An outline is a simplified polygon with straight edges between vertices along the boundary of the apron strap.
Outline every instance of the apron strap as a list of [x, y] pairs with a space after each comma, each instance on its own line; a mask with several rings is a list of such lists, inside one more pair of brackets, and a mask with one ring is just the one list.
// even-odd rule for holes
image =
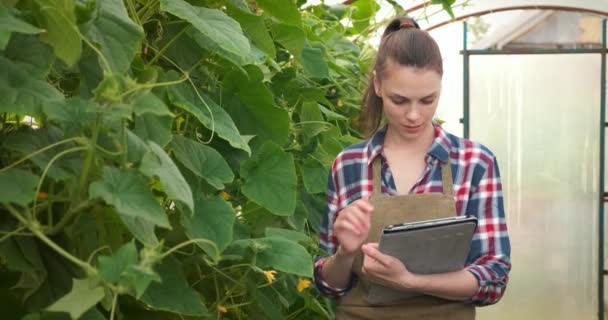
[[453, 197], [453, 180], [450, 160], [448, 158], [448, 161], [441, 166], [443, 194], [447, 196]]
[[373, 188], [372, 197], [378, 196], [382, 194], [381, 189], [381, 155], [379, 155], [374, 159], [372, 167], [373, 181]]
[[[449, 158], [448, 161], [441, 165], [442, 182], [443, 194], [448, 196], [453, 197], [453, 186], [452, 173], [451, 166]], [[372, 167], [373, 177], [373, 189], [372, 196], [377, 196], [381, 195], [381, 155], [378, 155], [373, 161]]]

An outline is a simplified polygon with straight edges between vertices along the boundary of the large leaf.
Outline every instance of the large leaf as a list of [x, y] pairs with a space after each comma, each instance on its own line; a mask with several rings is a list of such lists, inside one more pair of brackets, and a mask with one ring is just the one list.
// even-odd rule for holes
[[160, 243], [155, 233], [155, 224], [147, 220], [135, 217], [124, 215], [118, 215], [127, 228], [133, 235], [137, 239], [143, 243], [148, 246], [156, 246]]
[[313, 193], [322, 193], [326, 191], [327, 183], [328, 170], [324, 166], [324, 165], [317, 160], [311, 157], [306, 159], [303, 163], [302, 168], [302, 176], [305, 188], [308, 192]]
[[74, 279], [72, 289], [69, 293], [47, 308], [48, 311], [61, 312], [65, 312], [69, 313], [72, 319], [78, 319], [86, 312], [103, 299], [104, 295], [105, 295], [103, 287], [99, 286], [92, 286], [90, 279]]
[[275, 46], [262, 17], [243, 10], [228, 2], [228, 14], [239, 22], [245, 33], [251, 40], [254, 44], [268, 55], [273, 58], [276, 54]]
[[161, 10], [168, 12], [191, 23], [199, 32], [222, 49], [236, 55], [247, 56], [250, 50], [249, 42], [243, 34], [239, 24], [220, 10], [192, 6], [187, 2], [183, 0], [161, 0]]
[[374, 17], [376, 12], [379, 8], [379, 6], [375, 0], [359, 0], [350, 5], [353, 10], [351, 17], [353, 21], [353, 27], [356, 32], [359, 33], [365, 30], [370, 24], [370, 20]]
[[63, 95], [45, 80], [34, 78], [23, 69], [21, 65], [15, 64], [0, 55], [0, 70], [4, 70], [0, 75], [0, 95], [3, 99], [0, 99], [0, 112], [6, 112], [15, 113], [23, 115], [36, 115], [41, 114], [41, 105], [55, 101], [63, 100]]
[[162, 283], [152, 283], [140, 299], [154, 309], [166, 311], [189, 316], [205, 316], [208, 312], [204, 305], [202, 304], [198, 294], [195, 290], [190, 287], [183, 273], [182, 268], [177, 261], [170, 257], [163, 260], [156, 270], [161, 277]]
[[163, 101], [151, 92], [145, 92], [134, 99], [133, 104], [133, 110], [136, 115], [140, 115], [148, 113], [153, 114], [159, 116], [169, 116], [174, 117], [173, 113], [170, 112], [168, 108]]
[[0, 4], [0, 50], [4, 50], [9, 40], [11, 33], [16, 32], [16, 33], [33, 34], [39, 33], [43, 31], [11, 15], [7, 8]]
[[[214, 131], [218, 136], [230, 143], [233, 147], [244, 150], [250, 154], [251, 152], [246, 140], [242, 137], [232, 119], [228, 113], [211, 99], [203, 94], [200, 99], [189, 83], [182, 83], [182, 84], [171, 86], [169, 93], [169, 98], [171, 103], [195, 116], [199, 122], [209, 129]], [[174, 72], [170, 72], [168, 75], [169, 80], [174, 80], [180, 77]]]
[[317, 79], [325, 79], [329, 78], [329, 71], [327, 63], [324, 58], [323, 53], [320, 49], [316, 48], [311, 48], [307, 47], [302, 50], [302, 64], [304, 68], [305, 73], [311, 77]]
[[226, 89], [226, 95], [224, 99], [226, 106], [242, 134], [256, 135], [255, 142], [261, 144], [269, 140], [281, 145], [285, 144], [288, 140], [290, 119], [288, 112], [283, 109], [275, 107], [272, 92], [267, 88], [263, 82], [263, 75], [258, 67], [252, 65], [244, 68], [249, 74], [245, 75], [238, 71], [234, 71], [228, 74], [224, 82]]
[[174, 136], [171, 147], [175, 153], [176, 158], [187, 168], [194, 174], [204, 179], [216, 189], [224, 189], [224, 183], [230, 183], [234, 179], [234, 175], [227, 163], [220, 153], [210, 147], [190, 139], [179, 136]]
[[303, 103], [301, 107], [300, 118], [300, 133], [305, 143], [307, 143], [313, 138], [326, 129], [329, 124], [325, 122], [318, 103], [312, 101], [308, 101]]
[[114, 206], [119, 214], [143, 219], [162, 227], [170, 228], [170, 224], [164, 211], [154, 197], [143, 178], [133, 171], [120, 170], [112, 167], [104, 167], [103, 180], [91, 183], [89, 190], [90, 199], [101, 198], [107, 203]]
[[[125, 8], [122, 0], [102, 0], [100, 4], [99, 16], [94, 21], [88, 33], [89, 37], [100, 46], [100, 50], [113, 72], [122, 73], [127, 70], [140, 46], [140, 43], [143, 38], [143, 32], [142, 28], [130, 19]], [[100, 64], [104, 67], [104, 62], [100, 59]]]
[[73, 97], [60, 102], [50, 103], [44, 106], [43, 109], [49, 120], [57, 122], [64, 131], [69, 134], [72, 133], [78, 134], [95, 120], [95, 110], [96, 106], [92, 100], [86, 100], [79, 97]]
[[[213, 241], [220, 251], [226, 248], [232, 240], [234, 223], [236, 216], [234, 211], [230, 204], [217, 196], [208, 199], [202, 196], [197, 196], [195, 200], [195, 211], [193, 215], [186, 214], [182, 214], [180, 222], [184, 228], [187, 235], [190, 239], [204, 238]], [[207, 244], [200, 242], [196, 244], [212, 257], [217, 258], [215, 250]]]
[[293, 26], [280, 23], [271, 25], [271, 32], [273, 33], [274, 39], [277, 42], [287, 49], [292, 54], [297, 58], [299, 58], [305, 45], [306, 39], [306, 34], [300, 28]]
[[12, 169], [0, 173], [0, 203], [12, 203], [24, 206], [26, 206], [35, 198], [35, 192], [39, 178], [31, 173], [20, 169]]
[[172, 140], [171, 127], [172, 118], [167, 116], [159, 116], [149, 113], [145, 113], [135, 119], [135, 124], [134, 133], [144, 141], [152, 141], [163, 147], [167, 145]]
[[76, 22], [76, 17], [74, 7], [74, 0], [36, 0], [40, 8], [40, 13], [42, 17], [43, 26], [47, 31], [43, 38], [47, 42], [54, 47], [55, 54], [69, 66], [73, 66], [80, 58], [82, 51], [81, 41]]
[[256, 265], [261, 268], [266, 269], [273, 269], [292, 274], [308, 277], [312, 277], [312, 258], [304, 247], [292, 240], [288, 240], [275, 236], [263, 238], [238, 240], [234, 242], [232, 246], [239, 247], [247, 246], [256, 248], [257, 254]]
[[142, 173], [149, 177], [157, 176], [160, 181], [166, 194], [170, 199], [180, 201], [189, 208], [191, 212], [194, 210], [193, 198], [192, 191], [179, 170], [173, 161], [159, 145], [151, 141], [148, 141], [149, 152], [144, 155], [141, 165], [139, 169]]
[[[4, 52], [4, 56], [20, 67], [23, 70], [27, 72], [30, 77], [42, 79], [48, 75], [51, 65], [55, 58], [53, 52], [53, 48], [40, 40], [38, 36], [32, 35], [15, 34], [12, 35], [9, 43]], [[24, 50], [24, 48], [28, 48], [28, 50]]]
[[161, 278], [156, 274], [152, 272], [146, 272], [140, 269], [138, 265], [138, 253], [134, 243], [130, 242], [123, 245], [112, 257], [102, 256], [98, 257], [99, 265], [99, 273], [103, 280], [127, 288], [134, 287], [137, 297], [141, 297], [149, 285], [153, 281], [160, 282]]
[[266, 208], [275, 214], [286, 216], [293, 214], [296, 202], [296, 191], [297, 181], [295, 171], [294, 159], [292, 155], [284, 151], [277, 145], [271, 142], [266, 142], [253, 157], [242, 164], [240, 170], [241, 176], [245, 181], [242, 187], [242, 192], [253, 201]]
[[293, 25], [301, 25], [301, 15], [297, 7], [295, 2], [292, 0], [257, 0], [256, 3], [261, 8], [267, 13], [284, 22], [285, 23]]

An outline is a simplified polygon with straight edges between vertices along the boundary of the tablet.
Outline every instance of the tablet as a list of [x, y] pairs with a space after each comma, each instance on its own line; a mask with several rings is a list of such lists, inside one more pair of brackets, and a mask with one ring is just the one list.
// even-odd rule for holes
[[[442, 273], [460, 270], [465, 266], [471, 243], [477, 224], [477, 219], [473, 217], [460, 216], [447, 218], [392, 225], [385, 227], [379, 241], [379, 248], [381, 252], [399, 258], [411, 272], [419, 274], [427, 274]], [[368, 301], [373, 304], [389, 303], [423, 294], [416, 292], [399, 290], [372, 283], [369, 290]]]

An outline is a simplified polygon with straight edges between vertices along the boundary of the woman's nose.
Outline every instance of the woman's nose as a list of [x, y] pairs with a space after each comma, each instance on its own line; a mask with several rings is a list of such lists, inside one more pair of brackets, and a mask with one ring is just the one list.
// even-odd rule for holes
[[415, 122], [420, 118], [420, 113], [417, 106], [415, 105], [411, 105], [406, 112], [406, 118], [408, 121]]

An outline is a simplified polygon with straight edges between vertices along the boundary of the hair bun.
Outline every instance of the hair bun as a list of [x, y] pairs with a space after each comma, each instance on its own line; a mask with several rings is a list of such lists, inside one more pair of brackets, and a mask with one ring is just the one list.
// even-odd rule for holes
[[401, 29], [418, 28], [416, 24], [413, 20], [409, 19], [405, 19], [400, 22], [399, 27]]

